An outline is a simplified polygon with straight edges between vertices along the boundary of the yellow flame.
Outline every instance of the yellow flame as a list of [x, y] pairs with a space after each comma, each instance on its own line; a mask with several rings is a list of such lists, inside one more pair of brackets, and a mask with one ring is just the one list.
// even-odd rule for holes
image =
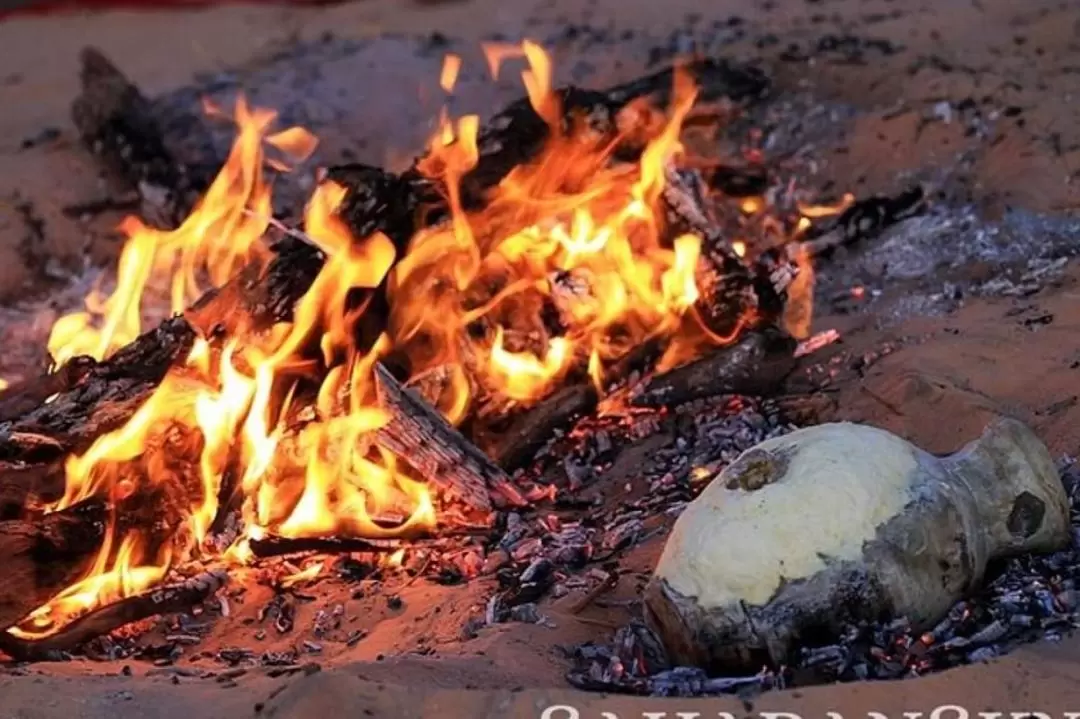
[[460, 57], [454, 54], [447, 54], [444, 58], [443, 64], [440, 76], [440, 87], [447, 93], [451, 93], [455, 86], [461, 69], [462, 61]]
[[[611, 366], [645, 341], [662, 338], [668, 348], [661, 367], [694, 355], [704, 344], [731, 342], [704, 329], [697, 315], [702, 239], [690, 233], [671, 239], [661, 199], [672, 163], [683, 151], [679, 133], [697, 93], [687, 74], [676, 71], [671, 105], [632, 132], [645, 147], [637, 164], [612, 163], [613, 138], [570, 131], [552, 83], [552, 61], [536, 42], [483, 47], [493, 77], [506, 57], [525, 58], [522, 79], [530, 104], [548, 128], [546, 144], [535, 159], [514, 169], [478, 203], [463, 181], [480, 159], [478, 116], [452, 119], [445, 110], [418, 169], [446, 194], [447, 221], [415, 234], [402, 258], [383, 233], [354, 238], [336, 213], [348, 191], [330, 181], [320, 184], [305, 208], [302, 230], [326, 257], [309, 291], [294, 307], [293, 319], [259, 335], [197, 340], [183, 365], [169, 374], [123, 426], [100, 437], [85, 453], [67, 460], [65, 495], [50, 512], [90, 498], [106, 498], [112, 511], [105, 542], [86, 575], [12, 630], [24, 636], [46, 636], [80, 614], [160, 582], [176, 563], [216, 550], [207, 539], [224, 511], [239, 511], [242, 536], [218, 558], [243, 564], [253, 559], [250, 542], [272, 534], [289, 537], [349, 535], [392, 537], [437, 523], [435, 498], [376, 439], [391, 417], [377, 404], [372, 369], [389, 352], [407, 359], [412, 377], [441, 376], [437, 407], [454, 423], [467, 418], [477, 401], [534, 403], [570, 377], [590, 378], [601, 394]], [[310, 157], [318, 140], [300, 127], [271, 132], [275, 114], [239, 101], [234, 112], [238, 138], [222, 170], [188, 218], [175, 231], [160, 230], [129, 217], [121, 227], [126, 237], [112, 293], [91, 292], [84, 311], [63, 317], [54, 325], [48, 347], [58, 364], [80, 354], [104, 358], [139, 335], [155, 295], [177, 313], [210, 287], [269, 257], [261, 241], [272, 211], [265, 169], [286, 166], [264, 154], [267, 146], [294, 162]], [[391, 304], [386, 334], [363, 353], [354, 344], [355, 321], [383, 282]], [[133, 501], [155, 496], [165, 493], [180, 516], [164, 518], [168, 531], [126, 516]], [[786, 318], [793, 334], [807, 331], [813, 275], [806, 256], [792, 293], [806, 312]], [[452, 92], [462, 67], [460, 57], [447, 55], [439, 78], [442, 89]], [[746, 224], [769, 219], [763, 198], [749, 198], [739, 204]], [[838, 208], [800, 207], [799, 235], [814, 217]], [[181, 458], [194, 467], [190, 477], [170, 465]], [[748, 250], [743, 239], [730, 245], [741, 258]], [[183, 444], [174, 457], [169, 442]]]

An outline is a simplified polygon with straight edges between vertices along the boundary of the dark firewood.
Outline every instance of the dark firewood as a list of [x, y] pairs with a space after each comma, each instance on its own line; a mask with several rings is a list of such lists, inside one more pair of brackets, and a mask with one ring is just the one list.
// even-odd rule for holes
[[[476, 138], [480, 154], [477, 166], [462, 179], [462, 196], [466, 206], [481, 203], [488, 189], [496, 185], [513, 169], [534, 159], [549, 138], [551, 127], [538, 115], [527, 96], [508, 106], [485, 123]], [[605, 90], [592, 90], [569, 86], [556, 90], [555, 94], [561, 106], [563, 131], [571, 131], [576, 124], [584, 123], [597, 138], [598, 146], [605, 145], [620, 132], [619, 113], [634, 101], [646, 101], [659, 108], [669, 104], [674, 83], [674, 70], [669, 68]], [[753, 68], [735, 65], [721, 59], [703, 59], [688, 63], [684, 68], [696, 82], [701, 100], [714, 100], [724, 97], [737, 102], [760, 98], [770, 87], [765, 75]]]
[[391, 413], [391, 422], [377, 432], [380, 442], [417, 470], [430, 482], [473, 508], [484, 511], [490, 510], [493, 500], [502, 499], [501, 503], [519, 506], [526, 504], [503, 470], [452, 426], [414, 390], [403, 387], [383, 365], [377, 364], [375, 370], [380, 405]]
[[35, 507], [57, 501], [63, 496], [65, 487], [65, 475], [62, 462], [53, 461], [38, 464], [20, 465], [0, 463], [0, 521], [25, 518]]
[[[560, 389], [533, 405], [488, 423], [474, 430], [482, 445], [504, 470], [511, 472], [528, 464], [557, 431], [569, 429], [575, 421], [593, 412], [598, 405], [600, 394], [590, 379], [582, 379]], [[666, 343], [663, 338], [653, 337], [643, 342], [605, 370], [604, 386], [606, 391], [634, 382], [634, 378], [647, 371], [663, 353]]]
[[72, 388], [59, 394], [50, 402], [43, 402], [14, 419], [0, 425], [0, 461], [38, 461], [42, 459], [43, 437], [47, 438], [53, 455], [83, 452], [99, 436], [122, 426], [154, 390], [169, 370], [187, 355], [195, 338], [195, 332], [183, 318], [172, 318], [119, 350], [107, 360], [92, 364]]
[[774, 393], [795, 367], [796, 360], [794, 354], [797, 342], [779, 329], [768, 327], [747, 334], [734, 344], [718, 348], [706, 356], [651, 378], [632, 392], [632, 404], [639, 406], [674, 406], [697, 399], [726, 394], [737, 394], [759, 396]]
[[598, 394], [594, 386], [588, 382], [566, 386], [514, 417], [506, 428], [500, 431], [490, 450], [492, 456], [499, 465], [507, 471], [512, 471], [526, 465], [552, 436], [556, 430], [569, 428], [575, 420], [593, 411], [598, 403]]
[[765, 167], [758, 165], [736, 166], [719, 164], [703, 169], [702, 173], [705, 183], [710, 187], [730, 197], [738, 198], [759, 196], [764, 194], [769, 186], [770, 177]]
[[228, 575], [222, 570], [214, 570], [197, 575], [188, 579], [133, 595], [94, 610], [72, 621], [55, 633], [41, 639], [29, 640], [18, 638], [8, 632], [0, 632], [0, 650], [18, 661], [41, 661], [62, 660], [65, 653], [75, 649], [86, 642], [129, 624], [156, 616], [184, 612], [211, 597], [228, 582]]
[[[439, 221], [445, 214], [445, 191], [419, 171], [419, 162], [396, 179], [375, 168], [356, 164], [329, 168], [327, 177], [349, 189], [342, 215], [359, 236], [365, 236], [376, 223], [397, 243], [400, 236], [408, 238], [420, 227]], [[534, 161], [550, 136], [551, 127], [536, 111], [527, 97], [523, 97], [492, 116], [481, 128], [477, 137], [479, 156], [475, 167], [461, 179], [462, 203], [468, 208], [482, 207], [487, 193], [516, 167]], [[569, 86], [553, 91], [561, 106], [563, 131], [571, 132], [582, 122], [595, 137], [598, 148], [605, 146], [620, 133], [619, 113], [635, 101], [647, 101], [660, 108], [669, 104], [674, 82], [674, 70], [669, 68], [605, 90], [592, 90]], [[706, 58], [689, 62], [684, 68], [697, 84], [700, 99], [707, 101], [725, 98], [740, 102], [758, 99], [768, 91], [770, 84], [766, 76], [754, 67], [736, 65], [721, 59]], [[635, 148], [623, 148], [620, 153], [624, 159], [633, 159]]]
[[431, 219], [418, 214], [429, 204], [442, 201], [434, 183], [415, 172], [409, 172], [401, 176], [367, 165], [355, 163], [328, 167], [322, 178], [340, 185], [348, 191], [337, 213], [347, 224], [355, 237], [364, 238], [378, 231], [388, 235], [400, 253], [404, 252], [409, 241], [417, 229], [431, 223]]
[[[713, 342], [727, 340], [739, 348], [756, 347], [761, 337], [773, 337], [771, 329], [762, 334], [755, 333], [756, 328], [769, 327], [782, 315], [788, 286], [798, 270], [780, 250], [765, 253], [749, 265], [731, 249], [708, 215], [700, 176], [693, 171], [669, 170], [661, 198], [665, 211], [665, 241], [670, 244], [679, 234], [690, 233], [702, 239], [702, 251], [695, 276], [700, 295], [694, 306], [694, 315], [714, 337]], [[575, 419], [593, 410], [599, 395], [589, 382], [568, 386], [530, 407], [517, 412], [505, 422], [496, 421], [475, 430], [478, 435], [497, 435], [496, 440], [481, 442], [504, 470], [511, 471], [529, 462], [557, 429], [567, 427]], [[608, 381], [617, 384], [626, 381], [634, 370], [641, 370], [662, 353], [665, 343], [663, 338], [651, 338], [605, 371]], [[755, 378], [733, 374], [737, 365], [728, 366], [725, 362], [758, 361], [757, 355], [725, 346], [716, 349], [712, 356], [730, 357], [722, 363], [730, 379], [742, 387], [754, 387]], [[779, 366], [759, 362], [752, 370], [775, 371]], [[712, 391], [704, 384], [705, 395], [721, 393], [725, 384], [721, 381]], [[760, 380], [764, 386], [775, 381], [763, 375]], [[738, 340], [744, 335], [754, 338], [745, 343]], [[775, 348], [771, 340], [768, 344], [770, 352]]]
[[208, 291], [185, 311], [184, 317], [201, 335], [208, 338], [237, 337], [264, 332], [277, 323], [291, 321], [296, 305], [312, 286], [325, 261], [324, 255], [314, 246], [295, 238], [286, 236], [271, 245], [272, 256], [266, 264], [254, 263], [246, 267], [221, 287]]
[[143, 216], [165, 226], [176, 225], [187, 212], [203, 187], [193, 183], [187, 171], [168, 150], [148, 99], [97, 48], [87, 47], [81, 53], [81, 92], [72, 104], [72, 119], [83, 141], [93, 153], [102, 158], [109, 167], [139, 193], [142, 200]]
[[15, 624], [62, 589], [78, 579], [98, 552], [105, 537], [107, 512], [105, 504], [97, 499], [88, 501], [32, 520], [13, 520], [0, 522], [0, 567], [5, 578], [0, 584], [0, 628], [7, 628]]
[[267, 558], [302, 553], [336, 554], [357, 552], [376, 553], [393, 553], [407, 544], [401, 539], [375, 539], [351, 537], [285, 537], [273, 535], [262, 538], [250, 540], [249, 546], [255, 558]]
[[298, 537], [294, 538], [272, 535], [259, 539], [250, 540], [249, 546], [255, 558], [265, 558], [302, 553], [333, 554], [360, 553], [391, 553], [403, 548], [412, 549], [426, 549], [441, 548], [447, 546], [446, 540], [459, 537], [482, 536], [471, 532], [415, 530], [392, 538], [332, 537]]
[[701, 255], [695, 275], [696, 282], [700, 295], [695, 304], [696, 314], [706, 328], [719, 338], [736, 338], [742, 331], [774, 322], [783, 311], [788, 287], [797, 272], [796, 267], [786, 255], [776, 250], [757, 257], [751, 264], [740, 257], [708, 214], [703, 179], [696, 171], [668, 169], [661, 197], [665, 211], [665, 240], [670, 244], [679, 235], [690, 233], [701, 239]]
[[836, 217], [825, 218], [817, 222], [808, 230], [802, 243], [812, 256], [827, 256], [840, 247], [851, 245], [864, 240], [871, 239], [889, 227], [919, 213], [924, 207], [925, 194], [922, 186], [914, 186], [894, 196], [872, 196], [857, 201]]
[[74, 357], [58, 370], [12, 384], [0, 393], [0, 423], [14, 419], [44, 403], [50, 396], [68, 391], [84, 378], [96, 363], [91, 357]]

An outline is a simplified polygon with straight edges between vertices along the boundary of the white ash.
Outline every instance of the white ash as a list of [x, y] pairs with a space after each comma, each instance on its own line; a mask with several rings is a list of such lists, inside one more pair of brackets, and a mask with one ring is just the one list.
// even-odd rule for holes
[[[982, 220], [973, 208], [939, 207], [925, 214], [902, 221], [869, 242], [848, 248], [817, 266], [816, 294], [820, 303], [835, 310], [873, 313], [880, 323], [892, 323], [914, 316], [944, 314], [963, 304], [968, 296], [1028, 296], [1059, 279], [1069, 259], [1076, 255], [1080, 231], [1080, 223], [1074, 218], [1042, 215], [1011, 208], [999, 222]], [[972, 277], [969, 269], [978, 263], [994, 268], [993, 277], [985, 281]], [[865, 289], [864, 299], [856, 303], [848, 299], [853, 286]]]

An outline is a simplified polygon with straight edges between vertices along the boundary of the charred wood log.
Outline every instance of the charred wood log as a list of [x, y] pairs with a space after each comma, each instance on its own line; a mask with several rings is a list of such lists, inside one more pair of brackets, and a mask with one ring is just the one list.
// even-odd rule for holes
[[527, 464], [553, 435], [556, 430], [569, 427], [577, 419], [595, 410], [598, 400], [598, 394], [593, 384], [583, 383], [563, 388], [516, 416], [493, 443], [490, 452], [496, 462], [507, 471], [512, 471]]
[[[266, 558], [303, 553], [336, 554], [349, 553], [370, 553], [377, 554], [394, 552], [407, 545], [405, 540], [398, 538], [378, 539], [351, 537], [284, 537], [276, 535], [271, 535], [263, 538], [250, 540], [249, 546], [255, 558]], [[426, 535], [421, 534], [411, 537], [408, 541], [410, 545], [418, 540], [426, 539]]]
[[[482, 128], [477, 137], [479, 156], [477, 166], [462, 179], [462, 197], [466, 205], [481, 202], [488, 189], [496, 185], [514, 168], [535, 158], [549, 137], [551, 129], [546, 121], [536, 112], [528, 98], [522, 98], [495, 115]], [[561, 107], [563, 131], [569, 131], [582, 122], [601, 144], [606, 144], [620, 132], [620, 113], [636, 101], [646, 101], [660, 108], [669, 104], [674, 82], [675, 69], [670, 68], [600, 91], [569, 86], [555, 92]], [[724, 60], [707, 58], [689, 63], [684, 68], [697, 85], [701, 100], [714, 100], [724, 97], [737, 102], [758, 99], [769, 90], [769, 79], [755, 68], [735, 65]]]
[[394, 552], [404, 548], [411, 549], [423, 549], [440, 548], [446, 546], [446, 540], [462, 536], [472, 536], [468, 534], [439, 532], [435, 534], [425, 531], [410, 531], [403, 535], [390, 538], [332, 537], [286, 537], [272, 535], [259, 539], [250, 540], [249, 546], [255, 558], [266, 558], [303, 553], [332, 554], [363, 553], [381, 554]]
[[751, 264], [743, 260], [732, 248], [708, 213], [703, 178], [694, 170], [677, 170], [668, 168], [661, 198], [665, 209], [666, 237], [670, 243], [679, 235], [689, 233], [701, 239], [702, 250], [695, 277], [700, 295], [694, 305], [697, 316], [709, 331], [721, 338], [735, 338], [742, 331], [774, 322], [783, 312], [788, 288], [796, 273], [796, 267], [786, 255], [775, 250], [758, 257]]
[[97, 500], [90, 500], [33, 520], [14, 520], [0, 522], [0, 552], [5, 581], [0, 582], [0, 628], [7, 628], [15, 624], [62, 589], [78, 579], [98, 552], [105, 537], [107, 512], [105, 504]]
[[[376, 231], [384, 232], [393, 242], [401, 257], [415, 232], [447, 219], [446, 189], [419, 169], [424, 157], [399, 177], [360, 163], [328, 168], [325, 178], [343, 186], [347, 191], [339, 214], [356, 237], [365, 237]], [[550, 137], [551, 129], [526, 96], [511, 104], [484, 124], [476, 137], [479, 154], [475, 167], [461, 179], [461, 199], [466, 210], [484, 206], [489, 190], [499, 184], [514, 168], [535, 160]], [[584, 123], [599, 147], [605, 146], [621, 133], [619, 113], [636, 101], [649, 101], [660, 107], [668, 103], [674, 82], [674, 69], [668, 69], [599, 92], [570, 86], [556, 91], [562, 114], [563, 131], [572, 132]], [[770, 87], [767, 77], [754, 68], [733, 65], [723, 60], [707, 59], [691, 62], [685, 69], [696, 82], [703, 99], [729, 98], [738, 102], [762, 96]], [[362, 298], [369, 305], [356, 334], [362, 347], [367, 347], [384, 327], [388, 307], [385, 282]], [[750, 276], [742, 265], [724, 267], [725, 272], [739, 271], [723, 286], [732, 288], [731, 296], [749, 285], [738, 280]], [[623, 148], [624, 159], [631, 159], [640, 148]]]
[[177, 224], [187, 212], [203, 187], [194, 182], [186, 169], [168, 150], [161, 130], [153, 114], [149, 100], [97, 48], [87, 47], [81, 53], [81, 91], [72, 106], [72, 119], [84, 143], [116, 173], [137, 190], [142, 200], [144, 217], [153, 218], [163, 225]]
[[702, 175], [705, 182], [709, 187], [731, 197], [738, 198], [759, 196], [764, 194], [768, 189], [770, 180], [769, 174], [765, 167], [758, 165], [736, 166], [719, 164], [702, 169]]
[[277, 323], [291, 321], [296, 305], [311, 287], [322, 268], [325, 258], [318, 248], [293, 237], [283, 237], [271, 245], [273, 255], [266, 264], [254, 263], [246, 267], [221, 287], [210, 290], [185, 311], [184, 317], [202, 336], [208, 338], [248, 336], [264, 332]]
[[924, 209], [925, 194], [922, 186], [914, 186], [894, 196], [873, 196], [857, 201], [836, 217], [829, 218], [812, 226], [808, 231], [802, 244], [812, 256], [827, 256], [840, 247], [851, 245], [876, 236], [889, 227], [917, 214]]
[[187, 355], [195, 338], [195, 332], [183, 318], [173, 318], [144, 334], [103, 362], [93, 363], [74, 386], [0, 426], [0, 461], [16, 462], [42, 460], [43, 436], [51, 443], [53, 455], [82, 452], [99, 436], [124, 424], [175, 364]]
[[775, 328], [768, 327], [762, 330], [749, 333], [736, 343], [717, 349], [709, 355], [654, 377], [635, 389], [631, 401], [633, 405], [654, 407], [679, 405], [696, 399], [724, 394], [765, 395], [774, 393], [795, 367], [796, 361], [794, 354], [797, 342], [787, 334]]
[[[341, 214], [358, 236], [365, 236], [378, 224], [397, 243], [400, 236], [410, 237], [418, 228], [438, 222], [445, 214], [445, 191], [420, 171], [419, 162], [397, 178], [375, 168], [358, 164], [330, 167], [326, 177], [349, 189]], [[551, 127], [536, 111], [527, 97], [523, 97], [492, 116], [479, 131], [477, 138], [479, 154], [475, 167], [461, 179], [462, 201], [466, 208], [482, 206], [488, 192], [515, 168], [536, 158], [550, 137]], [[590, 90], [569, 86], [554, 91], [561, 108], [563, 130], [569, 132], [583, 122], [599, 145], [607, 143], [620, 132], [619, 113], [636, 101], [647, 101], [662, 107], [669, 102], [674, 82], [675, 69], [669, 68], [605, 90]], [[733, 64], [721, 59], [706, 58], [689, 63], [683, 68], [698, 85], [700, 99], [715, 100], [723, 97], [738, 102], [749, 101], [762, 97], [770, 87], [769, 79], [755, 68]]]
[[[570, 428], [577, 419], [595, 411], [601, 397], [595, 385], [586, 378], [578, 382], [566, 386], [533, 405], [505, 418], [503, 422], [493, 422], [483, 428], [481, 440], [489, 453], [505, 471], [513, 471], [533, 460], [537, 453], [554, 435], [557, 430]], [[642, 343], [606, 370], [605, 390], [629, 383], [648, 369], [663, 352], [664, 342], [658, 338], [653, 338]]]
[[41, 639], [31, 640], [19, 638], [8, 632], [0, 632], [0, 650], [18, 661], [46, 661], [62, 659], [65, 652], [75, 649], [86, 642], [129, 624], [156, 616], [186, 611], [211, 597], [228, 582], [228, 576], [222, 569], [203, 573], [182, 581], [130, 596], [92, 611], [71, 622], [55, 633]]
[[379, 441], [413, 467], [432, 483], [476, 509], [489, 511], [494, 497], [501, 498], [503, 504], [522, 506], [527, 503], [512, 485], [506, 473], [451, 425], [412, 389], [403, 387], [385, 367], [376, 364], [376, 382], [381, 405], [391, 412], [391, 422], [377, 432]]

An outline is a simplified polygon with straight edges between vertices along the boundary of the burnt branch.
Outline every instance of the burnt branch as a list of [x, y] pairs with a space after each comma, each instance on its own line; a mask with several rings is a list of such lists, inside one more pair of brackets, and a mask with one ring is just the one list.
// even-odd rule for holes
[[492, 443], [491, 453], [500, 466], [511, 472], [527, 464], [554, 434], [556, 430], [571, 426], [574, 421], [594, 410], [598, 401], [598, 393], [591, 383], [582, 383], [564, 387], [513, 418], [507, 427], [498, 432], [498, 439]]
[[734, 344], [718, 348], [706, 356], [651, 378], [633, 391], [631, 403], [638, 406], [674, 406], [697, 399], [724, 394], [735, 394], [761, 396], [775, 393], [795, 367], [796, 361], [794, 354], [797, 342], [787, 334], [775, 328], [768, 327], [760, 331], [750, 332]]
[[202, 336], [209, 338], [249, 336], [267, 331], [276, 323], [292, 321], [295, 306], [312, 286], [326, 259], [316, 247], [291, 237], [285, 237], [271, 244], [272, 256], [265, 264], [257, 262], [248, 265], [222, 286], [208, 291], [185, 311], [184, 317]]
[[925, 206], [924, 190], [919, 186], [914, 186], [894, 196], [873, 196], [857, 201], [838, 216], [826, 219], [811, 227], [802, 243], [812, 256], [827, 256], [840, 247], [849, 246], [876, 236], [889, 227], [918, 214]]
[[0, 463], [0, 520], [25, 519], [37, 508], [58, 500], [63, 496], [65, 487], [65, 475], [62, 463], [57, 461], [29, 465]]
[[96, 364], [91, 357], [74, 357], [57, 371], [26, 379], [11, 385], [0, 393], [0, 422], [14, 419], [44, 403], [52, 395], [67, 392], [80, 382]]
[[482, 536], [487, 533], [457, 532], [446, 533], [439, 531], [434, 534], [428, 530], [406, 531], [403, 535], [387, 538], [331, 537], [298, 537], [294, 538], [272, 535], [259, 539], [250, 540], [249, 546], [255, 558], [266, 558], [303, 553], [330, 554], [369, 553], [376, 554], [391, 553], [403, 548], [414, 549], [424, 549], [441, 548], [447, 545], [445, 539], [466, 536]]
[[54, 444], [52, 452], [57, 460], [63, 454], [84, 452], [96, 438], [123, 425], [159, 384], [169, 370], [187, 355], [195, 339], [195, 332], [183, 318], [172, 318], [123, 347], [107, 360], [91, 364], [75, 385], [48, 402], [44, 401], [13, 419], [0, 425], [0, 460], [12, 462], [33, 462], [42, 460], [42, 436]]
[[156, 616], [186, 611], [212, 596], [228, 582], [228, 576], [222, 569], [203, 573], [188, 579], [128, 597], [94, 610], [69, 623], [57, 632], [41, 639], [25, 640], [6, 632], [0, 632], [0, 650], [19, 661], [46, 661], [63, 659], [63, 653], [74, 649], [88, 641], [129, 624]]

